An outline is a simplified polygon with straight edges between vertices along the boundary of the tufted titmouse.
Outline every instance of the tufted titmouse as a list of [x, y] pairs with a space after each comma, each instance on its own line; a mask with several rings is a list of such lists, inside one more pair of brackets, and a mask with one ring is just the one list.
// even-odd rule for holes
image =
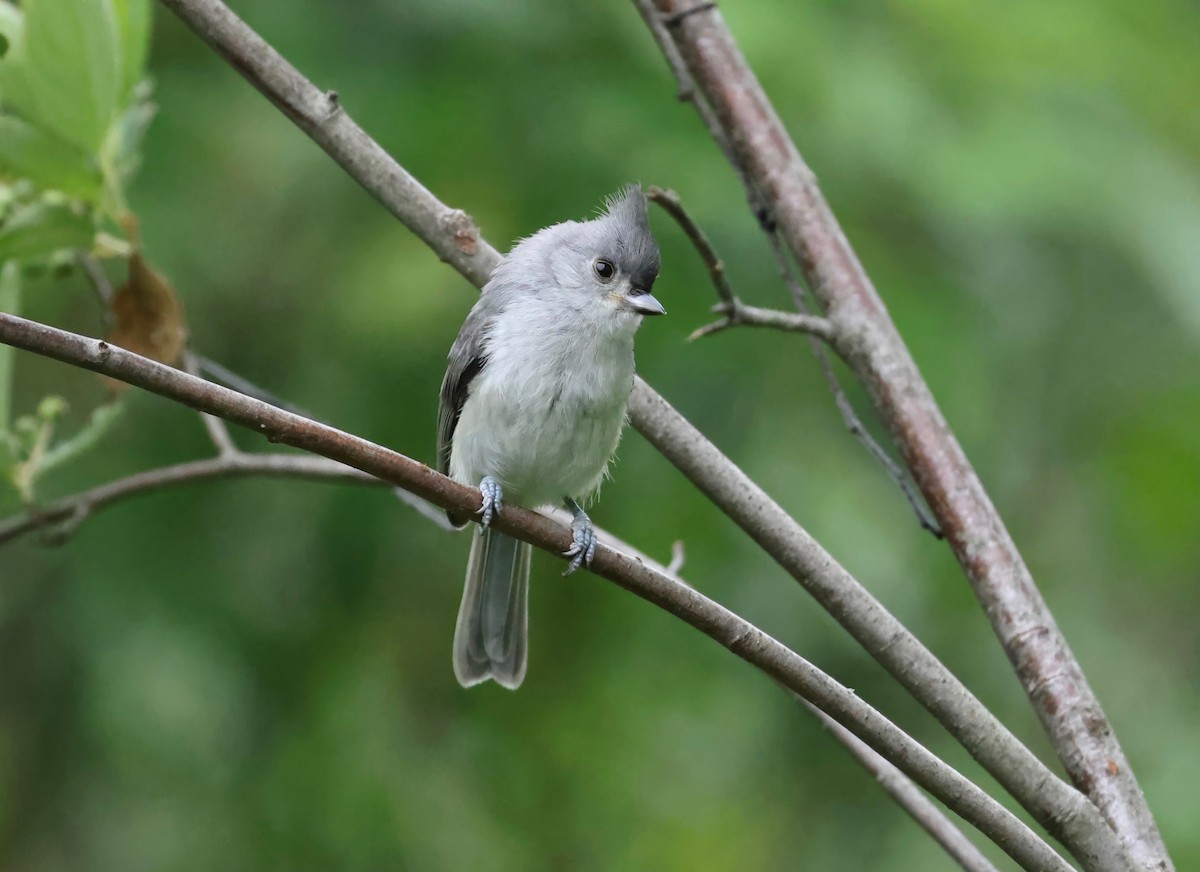
[[[560, 499], [574, 515], [568, 574], [591, 562], [597, 541], [590, 520], [581, 505], [598, 491], [623, 429], [634, 373], [633, 339], [644, 315], [662, 315], [665, 309], [650, 293], [659, 269], [659, 250], [649, 228], [646, 199], [640, 187], [632, 186], [607, 199], [605, 212], [586, 222], [569, 221], [548, 227], [517, 243], [494, 272], [452, 346], [441, 391], [438, 426], [438, 468], [460, 483], [478, 486], [483, 498], [480, 528], [473, 539], [454, 640], [453, 663], [457, 680], [466, 688], [490, 678], [510, 690], [521, 685], [527, 666], [529, 545], [488, 528], [503, 499], [534, 508]], [[451, 521], [461, 527], [468, 519], [451, 515]]]

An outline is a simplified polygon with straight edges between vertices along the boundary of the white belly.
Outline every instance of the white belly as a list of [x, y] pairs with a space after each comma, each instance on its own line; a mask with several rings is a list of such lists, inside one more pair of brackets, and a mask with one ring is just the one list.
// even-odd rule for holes
[[484, 476], [492, 476], [502, 485], [505, 500], [533, 507], [571, 497], [583, 502], [599, 488], [621, 435], [633, 379], [633, 329], [595, 333], [547, 341], [546, 336], [526, 323], [512, 338], [498, 333], [487, 365], [472, 384], [452, 441], [450, 476], [464, 484], [477, 485]]

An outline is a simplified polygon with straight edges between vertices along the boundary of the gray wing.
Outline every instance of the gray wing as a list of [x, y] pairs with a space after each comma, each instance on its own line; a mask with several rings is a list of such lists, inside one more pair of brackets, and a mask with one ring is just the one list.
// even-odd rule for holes
[[437, 434], [437, 447], [438, 469], [444, 474], [449, 474], [450, 457], [454, 432], [457, 425], [473, 379], [483, 371], [487, 361], [484, 338], [493, 314], [492, 309], [481, 300], [468, 315], [448, 355], [448, 367], [441, 387]]

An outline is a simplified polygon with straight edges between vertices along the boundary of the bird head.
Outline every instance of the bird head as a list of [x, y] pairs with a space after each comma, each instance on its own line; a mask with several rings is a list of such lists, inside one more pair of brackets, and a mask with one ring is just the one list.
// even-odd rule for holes
[[[632, 185], [607, 198], [600, 214], [588, 221], [568, 221], [545, 229], [516, 246], [503, 269], [517, 271], [518, 264], [537, 259], [552, 278], [554, 290], [563, 295], [559, 301], [571, 308], [588, 308], [597, 303], [625, 317], [665, 314], [665, 309], [651, 292], [659, 271], [659, 249], [649, 229], [647, 200], [640, 187]], [[535, 288], [534, 293], [545, 293], [545, 288]], [[536, 250], [542, 257], [532, 256]]]

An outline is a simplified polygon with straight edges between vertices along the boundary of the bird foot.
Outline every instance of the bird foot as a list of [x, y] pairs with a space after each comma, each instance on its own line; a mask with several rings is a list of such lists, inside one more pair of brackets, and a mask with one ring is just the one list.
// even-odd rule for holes
[[591, 521], [587, 514], [577, 505], [571, 505], [574, 516], [571, 526], [573, 536], [572, 545], [567, 551], [563, 552], [563, 556], [571, 558], [566, 570], [562, 573], [564, 577], [570, 575], [582, 567], [590, 567], [594, 557], [598, 540]]
[[489, 527], [492, 521], [502, 508], [503, 492], [501, 487], [497, 480], [490, 476], [486, 476], [481, 480], [479, 488], [482, 498], [482, 505], [480, 513], [480, 522], [483, 528]]

